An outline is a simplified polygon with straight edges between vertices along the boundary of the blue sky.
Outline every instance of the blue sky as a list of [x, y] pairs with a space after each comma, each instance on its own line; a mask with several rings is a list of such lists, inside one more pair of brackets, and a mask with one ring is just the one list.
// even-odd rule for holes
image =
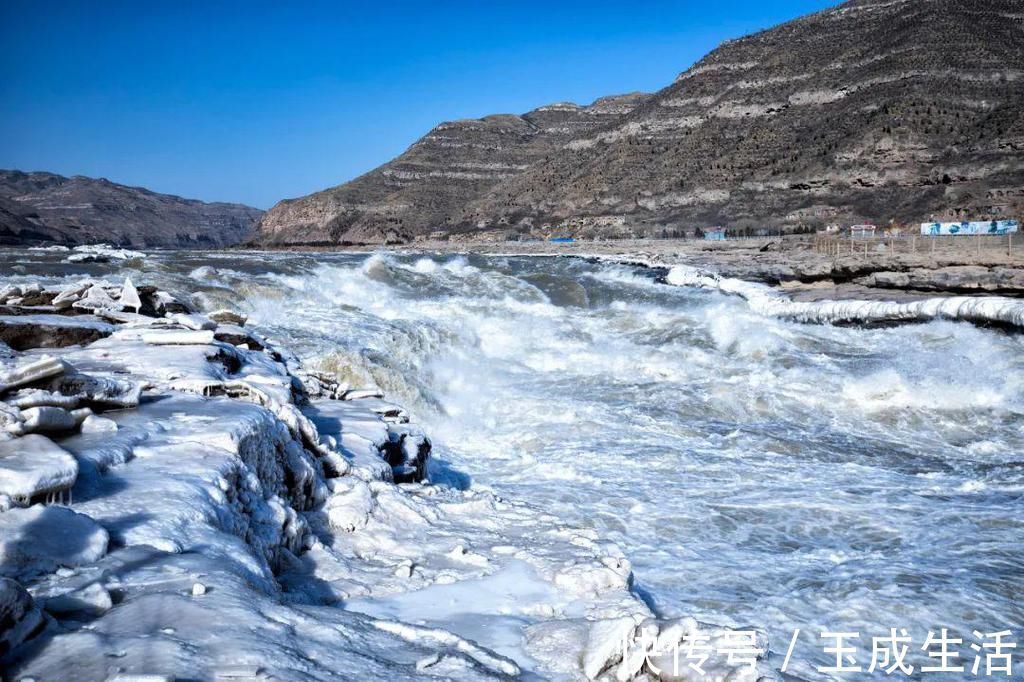
[[0, 1], [0, 167], [94, 176], [209, 201], [236, 201], [266, 208], [282, 198], [298, 196], [348, 180], [392, 158], [440, 121], [508, 112], [521, 113], [550, 102], [567, 100], [586, 103], [602, 95], [659, 89], [721, 42], [835, 4], [825, 0], [718, 0], [662, 2], [491, 1], [463, 2], [192, 2], [78, 2]]

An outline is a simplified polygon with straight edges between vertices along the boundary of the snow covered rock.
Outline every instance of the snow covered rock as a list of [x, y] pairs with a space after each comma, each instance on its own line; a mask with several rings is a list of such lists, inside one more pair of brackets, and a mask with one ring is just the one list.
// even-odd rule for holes
[[141, 384], [136, 381], [95, 376], [71, 371], [52, 381], [49, 386], [50, 390], [66, 396], [74, 396], [80, 403], [99, 409], [115, 408], [120, 409], [136, 407], [139, 403], [141, 394]]
[[45, 572], [51, 572], [60, 567], [75, 567], [94, 563], [106, 555], [109, 539], [107, 531], [89, 517], [64, 507], [36, 505], [29, 508], [14, 508], [0, 515], [0, 575], [21, 579]]
[[56, 391], [41, 389], [21, 389], [9, 395], [4, 401], [9, 405], [21, 409], [44, 406], [61, 407], [67, 409], [73, 409], [79, 406], [80, 398], [75, 395], [65, 395]]
[[93, 311], [104, 309], [110, 309], [115, 310], [120, 309], [119, 305], [100, 283], [94, 283], [85, 292], [83, 296], [72, 304], [73, 308], [84, 310]]
[[6, 285], [0, 288], [0, 303], [4, 303], [13, 298], [20, 298], [22, 295], [22, 291], [20, 287], [15, 285]]
[[197, 313], [185, 314], [187, 313], [176, 313], [171, 315], [168, 319], [172, 322], [188, 329], [199, 331], [200, 330], [211, 330], [216, 329], [217, 323], [205, 316]]
[[0, 395], [11, 389], [62, 374], [66, 370], [66, 366], [61, 360], [48, 356], [43, 356], [37, 360], [9, 369], [0, 372]]
[[239, 327], [243, 327], [247, 321], [247, 316], [227, 309], [219, 309], [212, 312], [208, 313], [208, 317], [215, 322], [222, 325], [231, 325]]
[[158, 317], [163, 317], [169, 314], [180, 313], [188, 314], [194, 312], [191, 307], [166, 291], [157, 290], [149, 287], [139, 291], [143, 306], [143, 311]]
[[0, 493], [24, 504], [39, 495], [69, 490], [75, 483], [79, 470], [77, 461], [66, 451], [44, 436], [36, 434], [31, 434], [16, 439], [0, 441]]
[[429, 439], [417, 428], [406, 425], [389, 427], [388, 432], [388, 441], [382, 446], [382, 454], [392, 467], [394, 481], [398, 483], [423, 481], [426, 477], [426, 469], [432, 447]]
[[347, 480], [337, 479], [333, 484], [335, 491], [328, 500], [325, 506], [329, 522], [332, 528], [347, 532], [351, 532], [366, 525], [375, 506], [375, 500], [368, 484], [358, 479]]
[[383, 398], [384, 396], [383, 392], [375, 388], [356, 388], [345, 391], [341, 398], [343, 400], [358, 400], [370, 398]]
[[35, 348], [60, 348], [76, 345], [86, 345], [110, 335], [113, 331], [113, 327], [100, 319], [90, 316], [71, 317], [53, 314], [39, 314], [19, 316], [0, 316], [0, 341], [19, 351]]
[[78, 422], [71, 412], [60, 407], [43, 406], [29, 408], [22, 411], [22, 421], [17, 435], [37, 433], [57, 433], [70, 431], [78, 426]]

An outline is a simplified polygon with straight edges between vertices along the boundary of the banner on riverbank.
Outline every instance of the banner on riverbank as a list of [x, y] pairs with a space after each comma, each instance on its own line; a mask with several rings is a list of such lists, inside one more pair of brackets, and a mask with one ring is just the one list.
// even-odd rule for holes
[[953, 235], [1005, 235], [1009, 233], [1015, 233], [1019, 231], [1019, 223], [1015, 220], [994, 220], [990, 221], [937, 222], [921, 223], [921, 234], [928, 236]]

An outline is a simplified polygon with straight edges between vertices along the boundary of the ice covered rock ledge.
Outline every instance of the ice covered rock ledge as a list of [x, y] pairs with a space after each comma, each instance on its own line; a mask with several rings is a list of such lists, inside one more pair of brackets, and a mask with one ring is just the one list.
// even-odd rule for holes
[[672, 265], [665, 279], [667, 283], [677, 286], [686, 286], [713, 289], [742, 297], [755, 312], [768, 316], [792, 319], [804, 322], [825, 323], [876, 323], [920, 322], [943, 318], [983, 324], [995, 324], [1024, 329], [1024, 301], [996, 296], [978, 297], [956, 296], [930, 298], [906, 302], [857, 300], [817, 301], [793, 301], [783, 294], [765, 285], [721, 276], [686, 265]]
[[[0, 326], [19, 347], [0, 343], [0, 667], [9, 679], [214, 679], [514, 678], [525, 672], [558, 679], [653, 677], [650, 634], [665, 648], [702, 628], [713, 641], [729, 632], [687, 620], [661, 623], [633, 593], [630, 563], [615, 546], [537, 510], [482, 490], [464, 490], [429, 479], [430, 441], [401, 410], [374, 391], [349, 390], [327, 375], [305, 370], [296, 359], [246, 328], [243, 316], [224, 311], [201, 315], [173, 296], [150, 287], [87, 281], [56, 291], [25, 285], [4, 290]], [[715, 669], [718, 679], [754, 679], [769, 672], [761, 665]]]

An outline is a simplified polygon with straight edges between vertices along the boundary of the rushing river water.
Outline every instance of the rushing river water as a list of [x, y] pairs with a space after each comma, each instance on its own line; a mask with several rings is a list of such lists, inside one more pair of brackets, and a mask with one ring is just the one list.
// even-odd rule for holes
[[[794, 656], [812, 665], [834, 664], [817, 635], [824, 630], [858, 632], [870, 652], [870, 638], [906, 627], [918, 650], [928, 631], [946, 627], [968, 640], [971, 632], [1010, 629], [1024, 642], [1024, 338], [951, 321], [878, 329], [808, 325], [759, 317], [738, 297], [656, 283], [653, 271], [574, 259], [330, 254], [166, 254], [127, 269], [135, 280], [193, 292], [200, 305], [240, 307], [263, 334], [358, 386], [374, 383], [409, 409], [435, 440], [438, 480], [494, 489], [617, 542], [633, 563], [637, 589], [658, 614], [766, 629], [775, 651], [784, 652], [796, 627], [802, 629]], [[67, 266], [47, 255], [20, 273], [58, 276]], [[111, 266], [75, 266], [74, 273], [107, 273]]]

